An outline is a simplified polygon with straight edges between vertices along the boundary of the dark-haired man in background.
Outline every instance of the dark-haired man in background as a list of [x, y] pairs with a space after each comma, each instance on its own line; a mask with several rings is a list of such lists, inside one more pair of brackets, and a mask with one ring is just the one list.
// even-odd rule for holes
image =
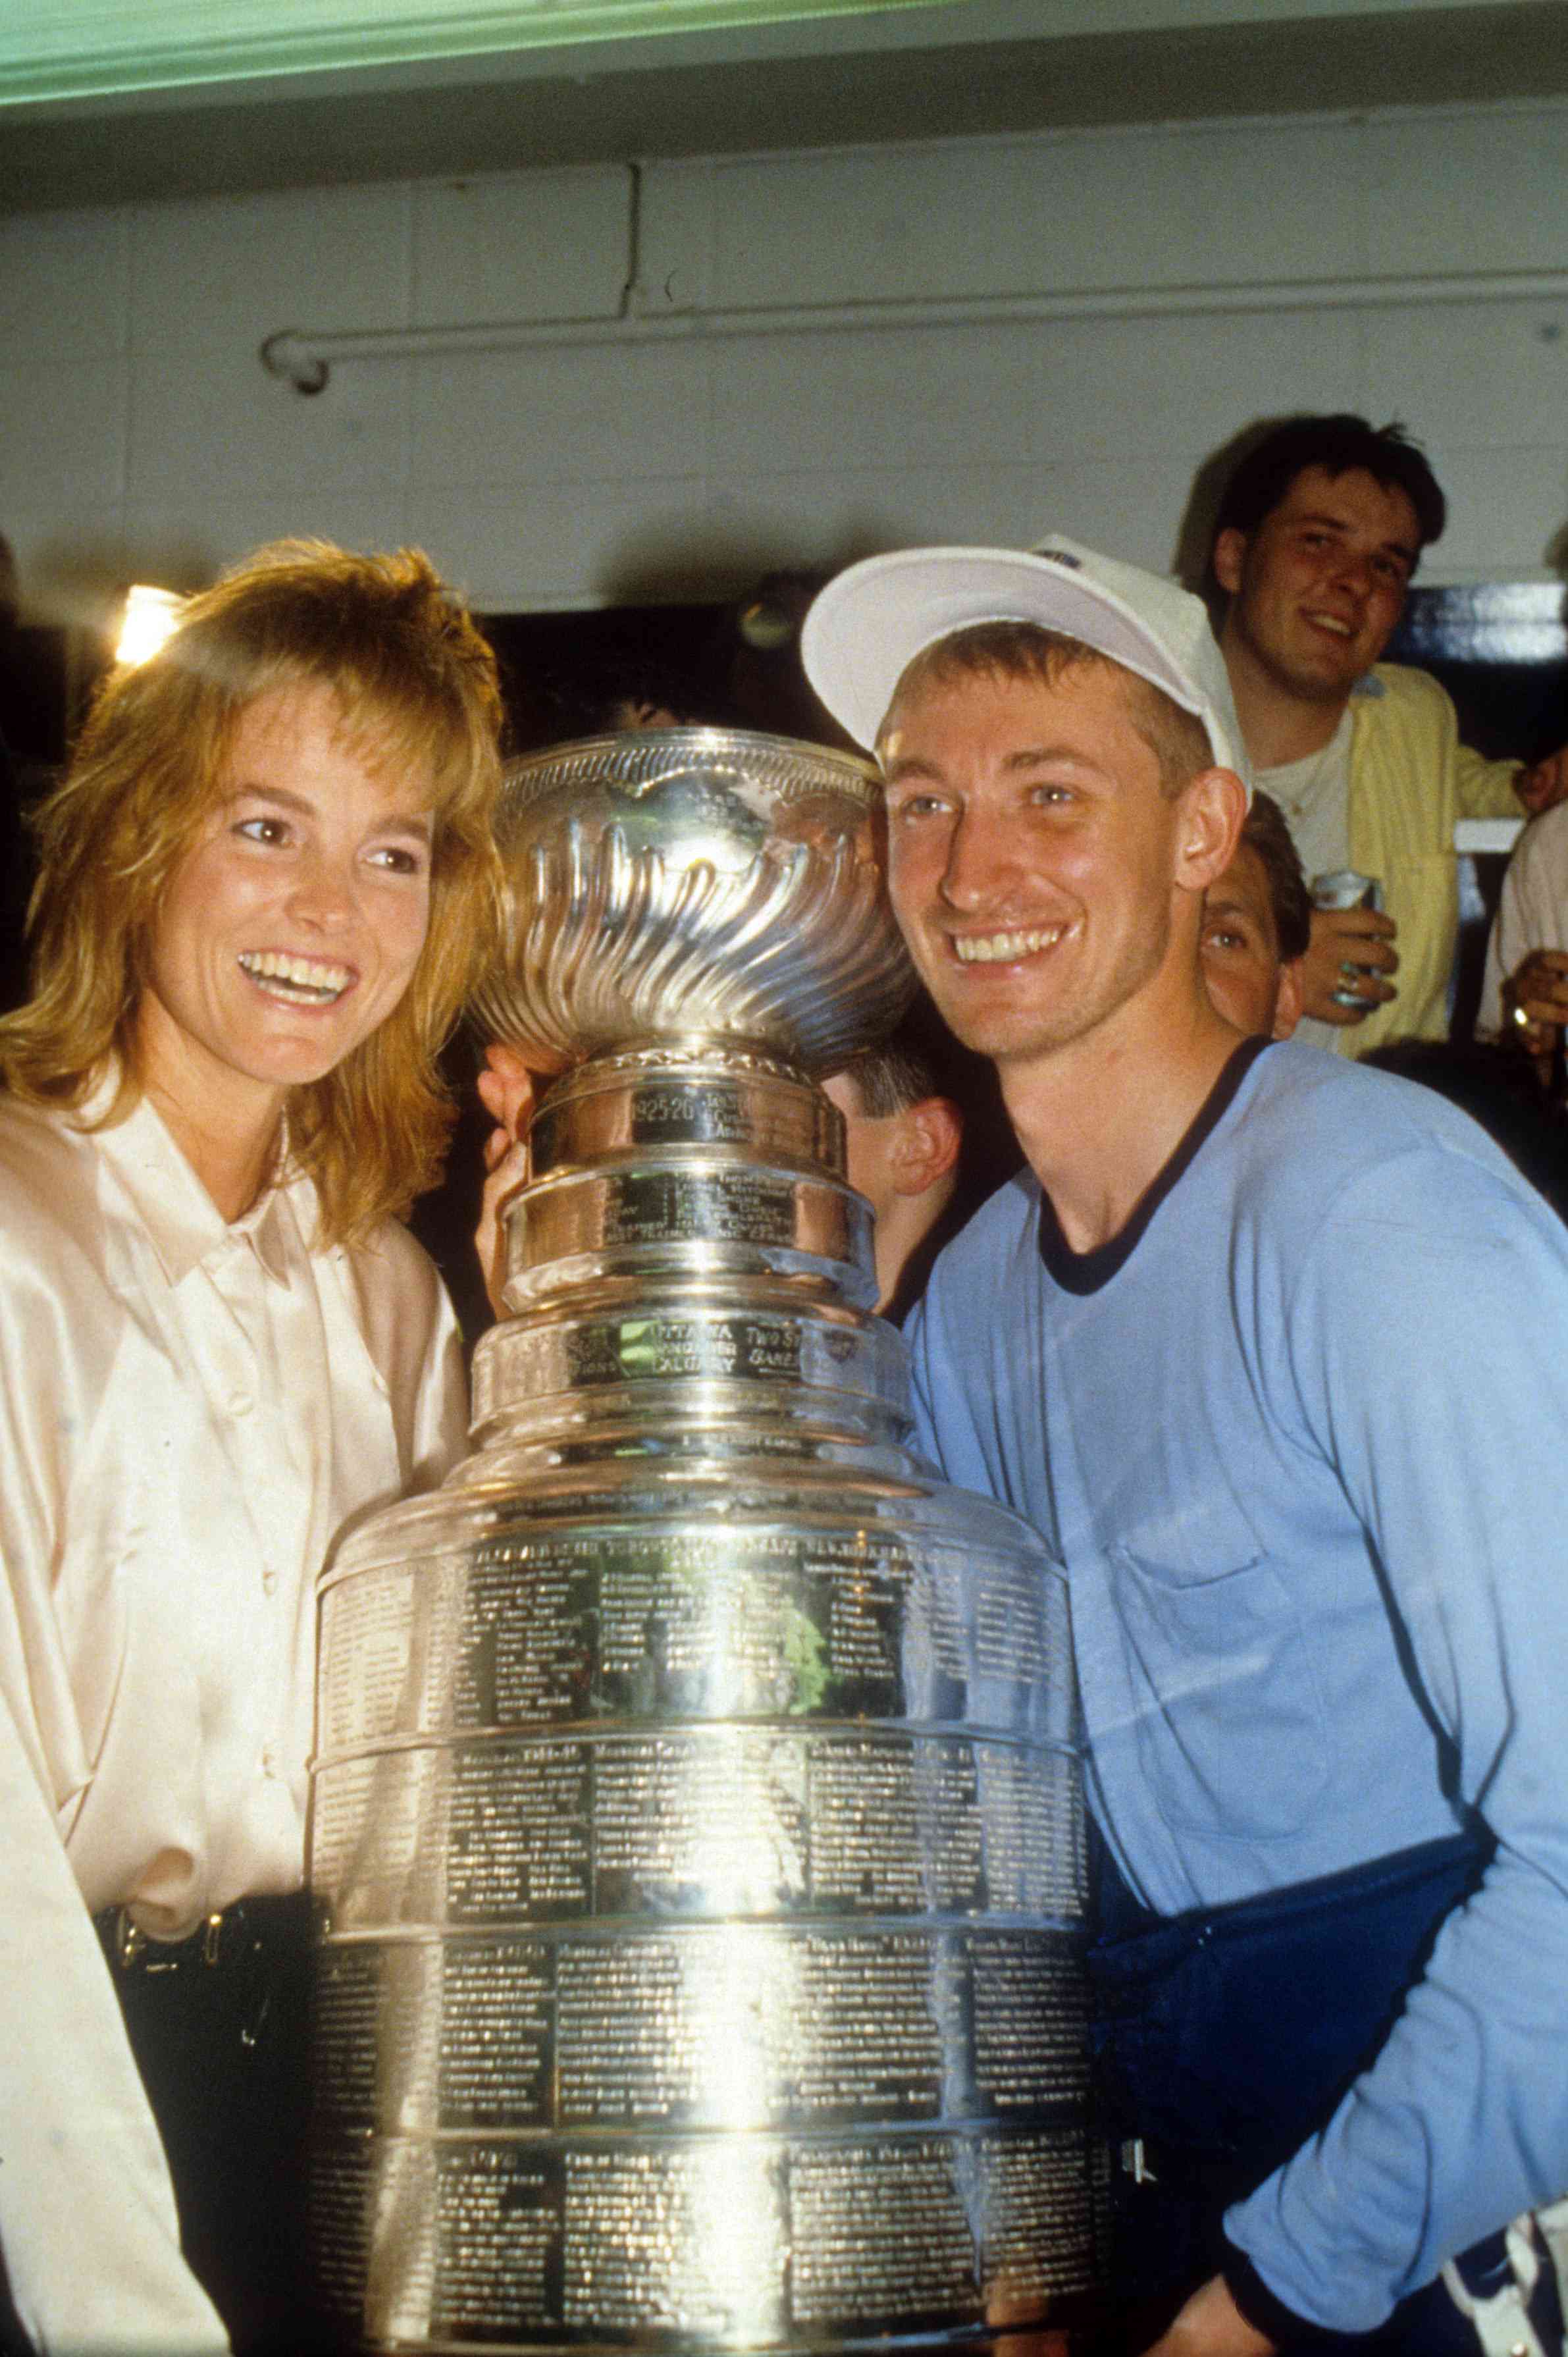
[[847, 1180], [873, 1205], [879, 1313], [900, 1324], [922, 1289], [932, 1261], [954, 1227], [946, 1215], [955, 1203], [964, 1119], [960, 1105], [942, 1088], [932, 1058], [912, 1024], [906, 1023], [890, 1039], [857, 1057], [822, 1085], [845, 1119]]
[[1228, 600], [1219, 635], [1254, 775], [1283, 809], [1309, 877], [1348, 868], [1380, 879], [1385, 909], [1317, 910], [1303, 973], [1306, 1040], [1359, 1054], [1392, 1037], [1443, 1038], [1459, 922], [1454, 830], [1457, 819], [1540, 812], [1568, 795], [1568, 750], [1528, 769], [1486, 759], [1460, 742], [1453, 704], [1426, 673], [1379, 662], [1398, 622], [1421, 552], [1443, 532], [1446, 502], [1423, 451], [1394, 424], [1377, 430], [1358, 415], [1291, 417], [1249, 452], [1230, 477], [1220, 501], [1210, 554], [1214, 583]]

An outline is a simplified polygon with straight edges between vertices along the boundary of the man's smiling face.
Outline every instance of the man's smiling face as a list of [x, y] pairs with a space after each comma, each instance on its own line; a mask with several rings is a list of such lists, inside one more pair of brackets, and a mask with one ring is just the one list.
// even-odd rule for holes
[[1216, 577], [1231, 597], [1221, 640], [1229, 662], [1256, 673], [1274, 688], [1306, 701], [1338, 702], [1380, 657], [1397, 624], [1422, 542], [1414, 506], [1406, 493], [1356, 468], [1336, 476], [1315, 465], [1297, 475], [1284, 498], [1249, 535], [1232, 528], [1219, 533], [1213, 551]]
[[1183, 798], [1164, 792], [1157, 759], [1132, 716], [1142, 684], [1112, 664], [1096, 660], [1066, 671], [1054, 682], [987, 673], [918, 680], [897, 694], [880, 740], [887, 792], [890, 897], [915, 963], [942, 1016], [960, 1040], [1004, 1065], [1038, 1060], [1112, 1022], [1159, 971], [1168, 952]]

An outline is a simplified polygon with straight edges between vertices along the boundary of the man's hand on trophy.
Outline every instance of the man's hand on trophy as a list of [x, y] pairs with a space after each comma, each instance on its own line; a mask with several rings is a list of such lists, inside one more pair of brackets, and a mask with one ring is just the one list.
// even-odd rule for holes
[[499, 1319], [508, 1314], [500, 1291], [506, 1275], [504, 1242], [499, 1221], [500, 1209], [526, 1178], [526, 1140], [536, 1093], [533, 1076], [516, 1049], [494, 1043], [486, 1049], [486, 1068], [478, 1078], [478, 1094], [496, 1125], [483, 1150], [487, 1176], [475, 1242], [491, 1307]]

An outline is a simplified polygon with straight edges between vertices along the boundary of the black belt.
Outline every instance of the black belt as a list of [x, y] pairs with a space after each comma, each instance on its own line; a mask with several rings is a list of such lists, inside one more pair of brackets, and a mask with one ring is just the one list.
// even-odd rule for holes
[[134, 1922], [127, 1908], [109, 1908], [94, 1916], [94, 1927], [108, 1961], [116, 1971], [148, 1978], [187, 1975], [193, 1972], [261, 1966], [297, 1957], [310, 1944], [314, 1915], [311, 1893], [303, 1891], [286, 1894], [249, 1896], [206, 1918], [192, 1932], [178, 1941], [165, 1941], [149, 1934]]

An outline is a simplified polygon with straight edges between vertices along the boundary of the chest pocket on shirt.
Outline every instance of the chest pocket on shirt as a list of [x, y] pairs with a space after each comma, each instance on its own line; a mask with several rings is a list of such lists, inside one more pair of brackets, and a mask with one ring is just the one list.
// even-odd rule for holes
[[1111, 1551], [1110, 1568], [1133, 1706], [1138, 1754], [1154, 1799], [1166, 1823], [1218, 1839], [1262, 1840], [1289, 1836], [1304, 1825], [1326, 1781], [1330, 1758], [1319, 1684], [1306, 1631], [1288, 1587], [1273, 1565], [1260, 1557], [1199, 1578], [1117, 1546]]

